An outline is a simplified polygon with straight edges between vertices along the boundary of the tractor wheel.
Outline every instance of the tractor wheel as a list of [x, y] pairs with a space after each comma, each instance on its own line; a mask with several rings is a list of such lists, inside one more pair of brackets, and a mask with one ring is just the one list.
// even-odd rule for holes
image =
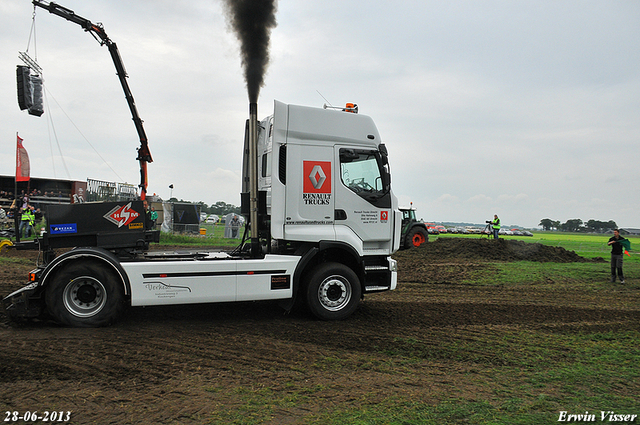
[[306, 290], [306, 299], [309, 310], [318, 318], [324, 320], [341, 320], [346, 318], [352, 314], [357, 308], [361, 297], [361, 288], [359, 279], [353, 270], [342, 264], [338, 263], [324, 263], [317, 266], [310, 272]]
[[428, 233], [423, 229], [419, 227], [413, 227], [407, 235], [405, 244], [406, 248], [418, 247], [424, 243], [428, 242]]
[[109, 325], [119, 319], [125, 308], [123, 282], [106, 265], [91, 261], [77, 261], [63, 267], [47, 286], [45, 297], [46, 305], [49, 313], [61, 324], [78, 327], [97, 327]]
[[2, 254], [7, 253], [9, 249], [13, 246], [13, 244], [11, 240], [3, 240], [1, 241], [0, 242], [0, 253]]

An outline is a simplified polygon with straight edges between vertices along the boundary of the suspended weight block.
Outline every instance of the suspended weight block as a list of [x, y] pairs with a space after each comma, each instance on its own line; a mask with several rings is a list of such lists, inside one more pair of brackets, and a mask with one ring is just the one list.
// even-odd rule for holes
[[18, 103], [21, 110], [28, 110], [29, 114], [37, 116], [41, 116], [44, 112], [43, 105], [43, 81], [41, 76], [36, 74], [31, 75], [31, 70], [29, 66], [17, 65], [17, 89]]
[[31, 75], [30, 78], [32, 85], [32, 89], [33, 103], [29, 110], [30, 115], [40, 116], [44, 113], [43, 106], [43, 81], [41, 76], [37, 75]]
[[21, 110], [29, 109], [33, 104], [33, 97], [31, 88], [30, 73], [30, 69], [28, 66], [18, 65], [17, 68], [17, 93], [19, 106]]

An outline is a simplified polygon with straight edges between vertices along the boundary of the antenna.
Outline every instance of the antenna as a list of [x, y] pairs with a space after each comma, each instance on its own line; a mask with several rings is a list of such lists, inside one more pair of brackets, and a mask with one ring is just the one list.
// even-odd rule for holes
[[327, 103], [328, 105], [328, 106], [333, 107], [329, 101], [317, 90], [315, 91], [324, 99], [326, 103], [323, 107], [325, 110], [327, 107]]

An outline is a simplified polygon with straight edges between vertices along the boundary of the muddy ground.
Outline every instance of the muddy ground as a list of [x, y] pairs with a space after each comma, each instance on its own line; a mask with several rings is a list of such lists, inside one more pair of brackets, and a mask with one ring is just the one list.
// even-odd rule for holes
[[[395, 254], [401, 268], [398, 290], [366, 297], [353, 317], [343, 322], [319, 322], [300, 312], [286, 314], [274, 303], [250, 303], [144, 308], [130, 308], [122, 321], [110, 327], [95, 329], [66, 328], [44, 321], [16, 325], [8, 322], [3, 312], [0, 317], [0, 413], [5, 420], [5, 411], [71, 411], [71, 423], [130, 424], [186, 424], [242, 422], [289, 424], [315, 419], [333, 410], [380, 403], [399, 398], [435, 404], [452, 397], [468, 400], [483, 399], [485, 365], [500, 365], [503, 360], [497, 355], [467, 353], [452, 360], [443, 345], [478, 339], [479, 333], [498, 334], [503, 329], [547, 329], [551, 332], [573, 332], [577, 330], [638, 329], [640, 321], [640, 295], [633, 291], [621, 297], [616, 292], [571, 292], [522, 286], [517, 289], [457, 284], [470, 272], [487, 267], [487, 262], [520, 260], [569, 262], [585, 260], [562, 249], [521, 242], [456, 239], [440, 239], [423, 247]], [[30, 264], [10, 263], [0, 271], [0, 295], [4, 296], [22, 286]], [[408, 362], [397, 355], [405, 345], [417, 340], [429, 342], [422, 355]], [[36, 260], [33, 253], [11, 252], [2, 255]]]

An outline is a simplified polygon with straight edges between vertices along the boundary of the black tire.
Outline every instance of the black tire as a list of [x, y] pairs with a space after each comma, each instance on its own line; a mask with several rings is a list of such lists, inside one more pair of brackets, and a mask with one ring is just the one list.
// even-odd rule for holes
[[61, 324], [77, 327], [98, 327], [110, 325], [120, 318], [126, 306], [122, 280], [105, 265], [95, 261], [78, 260], [66, 265], [61, 265], [62, 269], [58, 272], [47, 286], [45, 294], [45, 300], [48, 312]]
[[362, 292], [358, 276], [348, 267], [339, 263], [324, 263], [315, 267], [308, 276], [306, 295], [307, 306], [313, 315], [322, 320], [342, 320], [350, 316], [358, 307]]
[[408, 233], [406, 237], [405, 244], [406, 250], [414, 247], [418, 247], [424, 243], [428, 242], [428, 235], [427, 231], [418, 226], [414, 226]]

